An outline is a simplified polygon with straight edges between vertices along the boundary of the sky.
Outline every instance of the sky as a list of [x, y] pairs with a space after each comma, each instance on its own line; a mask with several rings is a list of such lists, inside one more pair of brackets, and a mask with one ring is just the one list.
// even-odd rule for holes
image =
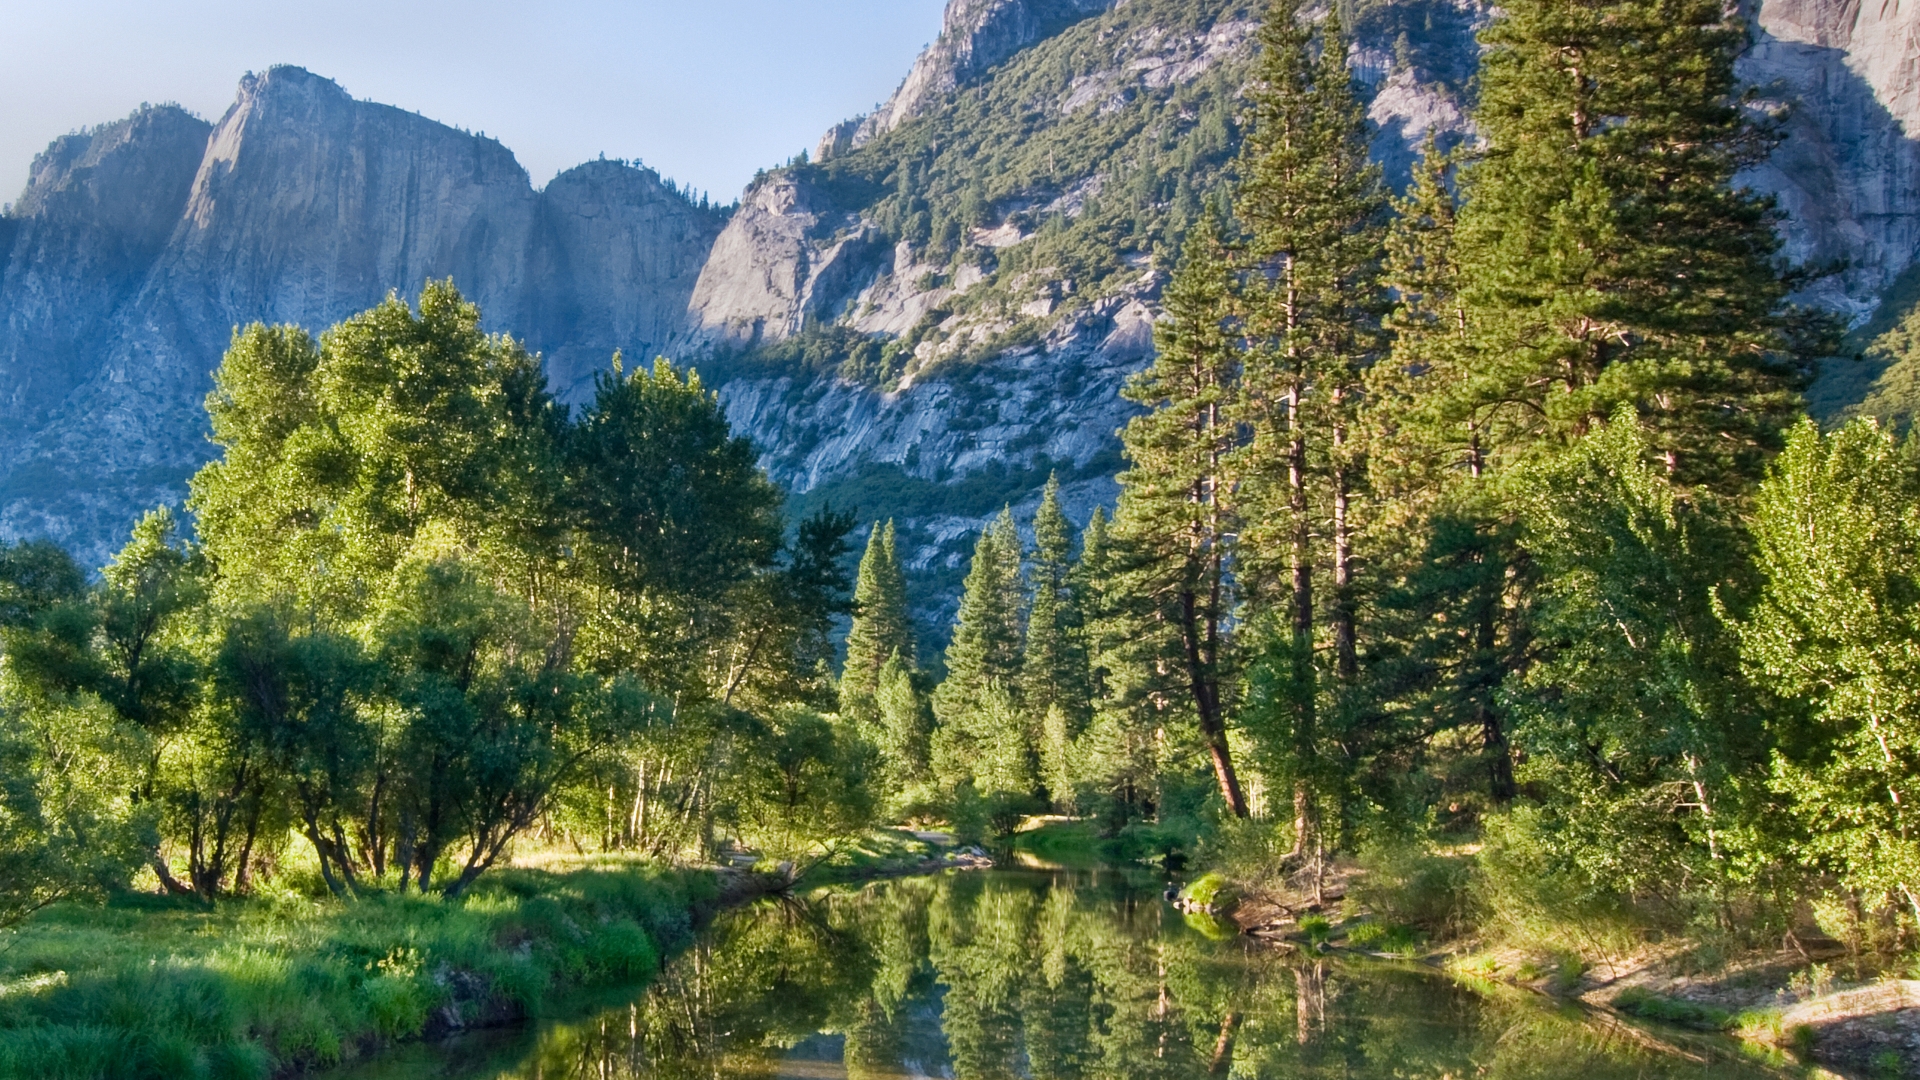
[[728, 203], [758, 171], [812, 148], [830, 125], [870, 110], [900, 83], [920, 49], [937, 36], [946, 0], [305, 0], [0, 0], [0, 202], [18, 197], [34, 155], [60, 134], [125, 117], [144, 102], [175, 102], [214, 122], [228, 108], [242, 75], [278, 64], [295, 64], [337, 81], [354, 97], [398, 106], [442, 122], [495, 137], [515, 153], [538, 187], [571, 165], [601, 156], [637, 160]]

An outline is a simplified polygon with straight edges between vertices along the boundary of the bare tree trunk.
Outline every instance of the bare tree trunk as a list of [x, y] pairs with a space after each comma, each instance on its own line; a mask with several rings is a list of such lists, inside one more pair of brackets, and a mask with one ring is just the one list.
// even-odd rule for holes
[[[1333, 468], [1332, 472], [1334, 587], [1332, 622], [1337, 675], [1343, 684], [1352, 684], [1358, 677], [1356, 619], [1352, 603], [1353, 567], [1353, 547], [1350, 514], [1350, 464], [1345, 458], [1346, 430], [1344, 424], [1336, 424], [1333, 433]], [[1343, 393], [1335, 392], [1336, 409]]]
[[1294, 799], [1296, 832], [1293, 857], [1305, 856], [1311, 849], [1316, 826], [1311, 788], [1304, 773], [1311, 768], [1316, 734], [1316, 691], [1313, 658], [1314, 613], [1311, 521], [1308, 513], [1307, 456], [1302, 377], [1297, 371], [1287, 394], [1290, 439], [1288, 447], [1288, 489], [1291, 520], [1291, 549], [1294, 721], [1294, 737], [1297, 771]]

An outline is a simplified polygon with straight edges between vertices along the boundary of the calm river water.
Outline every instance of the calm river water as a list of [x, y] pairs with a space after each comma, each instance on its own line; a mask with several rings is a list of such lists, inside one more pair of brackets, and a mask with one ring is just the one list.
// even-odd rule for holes
[[1595, 1080], [1776, 1077], [1783, 1073], [1692, 1043], [1683, 1057], [1659, 1049], [1665, 1040], [1503, 987], [1472, 987], [1410, 966], [1290, 954], [1193, 924], [1161, 901], [1156, 880], [1126, 871], [995, 871], [899, 879], [759, 904], [724, 915], [638, 996], [587, 1016], [404, 1049], [335, 1080], [602, 1080], [694, 1078], [1174, 1078], [1207, 1077], [1369, 1080]]

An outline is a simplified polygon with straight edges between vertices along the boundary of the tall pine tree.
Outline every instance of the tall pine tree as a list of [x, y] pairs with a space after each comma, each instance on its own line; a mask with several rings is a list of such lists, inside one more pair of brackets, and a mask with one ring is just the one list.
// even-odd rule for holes
[[1030, 568], [1031, 600], [1022, 677], [1024, 704], [1035, 717], [1044, 717], [1055, 705], [1064, 711], [1068, 728], [1076, 733], [1090, 708], [1082, 623], [1071, 584], [1073, 530], [1060, 504], [1058, 476], [1051, 476], [1034, 520], [1035, 546]]
[[1155, 623], [1172, 629], [1166, 655], [1188, 700], [1226, 805], [1238, 817], [1249, 813], [1228, 745], [1226, 689], [1231, 680], [1229, 636], [1234, 605], [1231, 543], [1240, 528], [1232, 459], [1241, 442], [1236, 420], [1241, 357], [1237, 346], [1234, 277], [1214, 214], [1206, 216], [1187, 237], [1182, 265], [1166, 293], [1165, 316], [1156, 328], [1158, 354], [1152, 366], [1129, 381], [1124, 395], [1152, 410], [1132, 420], [1122, 433], [1130, 466], [1119, 478], [1123, 488], [1115, 523], [1134, 564], [1124, 588], [1152, 610]]
[[[1243, 577], [1255, 614], [1273, 612], [1290, 635], [1286, 723], [1267, 726], [1289, 729], [1297, 843], [1302, 852], [1314, 841], [1318, 817], [1311, 788], [1318, 769], [1321, 681], [1315, 661], [1324, 634], [1338, 686], [1349, 687], [1359, 676], [1355, 567], [1356, 497], [1364, 482], [1358, 419], [1365, 373], [1380, 352], [1379, 320], [1385, 304], [1378, 277], [1386, 203], [1378, 168], [1370, 162], [1365, 112], [1355, 93], [1338, 6], [1328, 13], [1316, 38], [1297, 0], [1278, 0], [1268, 12], [1252, 99], [1252, 125], [1243, 148], [1237, 212], [1250, 234], [1248, 250], [1262, 272], [1251, 277], [1244, 299], [1249, 347], [1240, 417], [1255, 434], [1240, 456], [1246, 479], [1247, 520]], [[1316, 569], [1330, 569], [1332, 589], [1317, 595]]]
[[1637, 412], [1658, 458], [1679, 482], [1736, 490], [1756, 478], [1759, 461], [1800, 407], [1772, 205], [1734, 182], [1738, 170], [1759, 160], [1769, 147], [1743, 109], [1733, 63], [1748, 41], [1736, 12], [1715, 0], [1516, 0], [1486, 33], [1475, 122], [1485, 144], [1480, 160], [1466, 171], [1456, 237], [1473, 356], [1468, 391], [1493, 457], [1507, 458], [1580, 436], [1625, 404]]
[[883, 526], [875, 521], [858, 570], [855, 592], [856, 609], [847, 638], [847, 654], [842, 676], [841, 691], [843, 708], [856, 713], [875, 699], [882, 668], [897, 654], [911, 672], [915, 657], [911, 620], [907, 605], [904, 573], [896, 555], [894, 522], [889, 521]]
[[988, 686], [997, 685], [1011, 692], [1019, 683], [1022, 669], [1025, 593], [1021, 542], [1010, 511], [1004, 511], [979, 537], [964, 589], [953, 634], [945, 655], [947, 673], [934, 695], [935, 714], [942, 725], [955, 725], [982, 706]]

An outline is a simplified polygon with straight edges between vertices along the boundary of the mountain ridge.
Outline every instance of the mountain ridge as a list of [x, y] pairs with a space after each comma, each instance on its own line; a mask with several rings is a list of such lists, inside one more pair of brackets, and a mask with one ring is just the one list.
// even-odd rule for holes
[[[928, 622], [939, 623], [978, 525], [1005, 503], [1030, 508], [1049, 473], [1060, 472], [1076, 519], [1113, 497], [1118, 428], [1133, 411], [1117, 391], [1150, 354], [1158, 299], [1184, 230], [1231, 163], [1260, 4], [1249, 0], [952, 0], [938, 38], [879, 111], [830, 128], [813, 158], [762, 174], [730, 213], [694, 203], [650, 170], [609, 161], [586, 162], [536, 189], [505, 146], [391, 106], [357, 101], [329, 79], [292, 67], [245, 78], [232, 108], [214, 124], [162, 106], [50, 145], [0, 233], [0, 535], [53, 535], [100, 563], [141, 508], [181, 497], [185, 478], [210, 454], [199, 404], [232, 326], [258, 319], [321, 328], [396, 291], [451, 275], [488, 319], [543, 354], [557, 395], [578, 402], [613, 352], [664, 353], [698, 366], [802, 508], [828, 503], [897, 518]], [[1838, 0], [1769, 0], [1751, 11], [1755, 37], [1740, 69], [1790, 135], [1747, 179], [1782, 202], [1787, 252], [1800, 263], [1846, 262], [1804, 297], [1860, 320], [1910, 265], [1920, 240], [1920, 147], [1905, 132], [1920, 116], [1920, 14]], [[1402, 181], [1430, 130], [1445, 144], [1467, 138], [1477, 31], [1491, 16], [1477, 0], [1376, 0], [1355, 5], [1350, 61], [1376, 127], [1375, 156]]]

